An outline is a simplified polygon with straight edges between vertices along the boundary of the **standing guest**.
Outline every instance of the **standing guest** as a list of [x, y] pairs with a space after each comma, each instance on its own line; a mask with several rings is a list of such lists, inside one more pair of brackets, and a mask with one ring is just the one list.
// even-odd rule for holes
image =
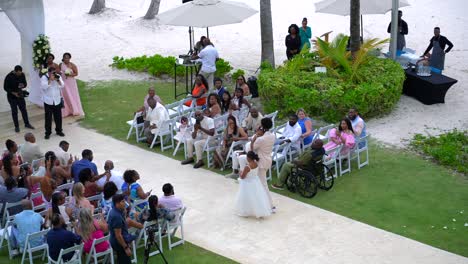
[[[92, 213], [89, 209], [84, 209], [79, 212], [78, 223], [75, 229], [77, 235], [81, 237], [84, 244], [83, 249], [84, 253], [89, 254], [93, 243], [94, 239], [99, 239], [104, 237], [104, 233], [108, 232], [108, 225], [105, 220], [104, 216], [101, 214], [99, 215], [99, 219], [94, 219]], [[96, 253], [105, 252], [109, 247], [109, 241], [104, 241], [95, 245]]]
[[203, 158], [203, 149], [207, 139], [208, 139], [208, 136], [213, 136], [215, 133], [215, 127], [213, 118], [203, 116], [202, 111], [198, 110], [195, 113], [196, 124], [194, 124], [191, 138], [187, 139], [186, 143], [187, 149], [187, 154], [188, 158], [180, 163], [183, 165], [189, 164], [194, 162], [193, 153], [193, 148], [195, 148], [197, 159], [197, 163], [192, 167], [196, 168], [200, 168], [204, 165]]
[[[408, 27], [407, 23], [403, 20], [402, 19], [403, 12], [400, 10], [398, 12], [398, 21], [397, 40], [397, 50], [403, 50], [406, 46], [405, 35], [409, 34], [408, 33]], [[389, 33], [391, 33], [391, 21], [388, 26], [387, 31]]]
[[115, 183], [110, 181], [105, 184], [103, 190], [103, 195], [102, 199], [100, 203], [100, 207], [102, 208], [102, 212], [106, 217], [112, 208], [112, 198], [119, 190]]
[[[120, 189], [122, 186], [124, 182], [123, 175], [120, 171], [114, 170], [114, 165], [113, 161], [109, 160], [107, 160], [104, 165], [104, 171], [110, 175], [109, 182], [114, 182], [116, 186]], [[106, 183], [107, 177], [102, 177], [96, 181], [97, 185], [101, 187], [104, 187]]]
[[72, 155], [68, 152], [70, 144], [66, 141], [61, 141], [60, 140], [59, 147], [55, 152], [57, 159], [60, 163], [61, 166], [67, 166], [69, 161], [72, 157]]
[[239, 88], [243, 90], [243, 95], [246, 96], [250, 95], [250, 89], [248, 85], [244, 76], [243, 75], [239, 75], [241, 76], [238, 76], [236, 81], [236, 85], [235, 89]]
[[202, 51], [205, 46], [204, 41], [206, 38], [206, 36], [201, 36], [200, 40], [195, 44], [194, 49], [195, 54], [197, 54]]
[[302, 134], [302, 130], [300, 125], [298, 123], [298, 116], [295, 114], [293, 114], [289, 116], [289, 121], [284, 129], [284, 130], [280, 139], [283, 142], [291, 143], [291, 149], [295, 150], [299, 150], [300, 148], [300, 139]]
[[164, 194], [163, 196], [159, 198], [159, 203], [165, 208], [172, 211], [183, 208], [183, 204], [180, 198], [176, 196], [175, 195], [173, 186], [169, 183], [167, 183], [163, 185], [162, 190]]
[[93, 158], [93, 153], [92, 151], [88, 149], [84, 149], [82, 152], [82, 159], [74, 162], [71, 168], [72, 176], [74, 180], [74, 182], [79, 182], [79, 174], [82, 169], [88, 168], [92, 171], [94, 175], [98, 175], [97, 167], [95, 163], [92, 162]]
[[312, 132], [312, 121], [307, 115], [304, 109], [300, 108], [297, 112], [298, 120], [298, 124], [300, 125], [302, 133], [301, 138], [303, 142], [303, 145], [306, 146], [312, 143], [313, 136], [314, 136]]
[[[23, 211], [15, 215], [13, 221], [14, 225], [12, 229], [13, 236], [14, 236], [19, 247], [21, 252], [25, 247], [25, 243], [27, 235], [40, 231], [44, 220], [40, 214], [33, 211], [31, 201], [27, 200], [22, 200], [21, 204], [23, 208]], [[37, 247], [43, 243], [42, 238], [36, 238], [29, 241], [31, 247]]]
[[60, 63], [59, 68], [62, 74], [62, 79], [64, 83], [64, 88], [62, 91], [63, 102], [64, 104], [62, 107], [62, 118], [70, 115], [84, 117], [84, 112], [82, 108], [81, 102], [76, 79], [75, 78], [78, 74], [78, 70], [76, 65], [70, 61], [71, 57], [70, 53], [67, 52], [63, 54], [62, 63]]
[[61, 100], [61, 90], [63, 89], [64, 85], [59, 75], [54, 67], [50, 67], [47, 74], [43, 75], [41, 78], [41, 87], [43, 91], [43, 98], [45, 114], [45, 140], [50, 138], [52, 122], [52, 115], [55, 123], [55, 130], [57, 134], [62, 137], [65, 136], [62, 129], [62, 118], [61, 109], [62, 105]]
[[129, 234], [125, 214], [126, 207], [125, 196], [122, 194], [117, 194], [112, 197], [114, 208], [109, 212], [108, 219], [108, 223], [110, 234], [110, 242], [112, 247], [114, 251], [117, 255], [117, 263], [122, 264], [131, 264], [131, 260], [130, 256], [132, 255], [131, 244], [135, 238], [133, 235]]
[[231, 101], [232, 99], [230, 94], [229, 91], [226, 90], [223, 94], [221, 102], [221, 106], [222, 112], [223, 114], [228, 113], [231, 108]]
[[23, 91], [27, 86], [27, 82], [24, 74], [20, 65], [16, 65], [13, 71], [8, 74], [5, 78], [4, 83], [4, 89], [7, 93], [7, 99], [10, 105], [12, 117], [14, 124], [15, 128], [15, 132], [20, 132], [18, 117], [18, 107], [21, 112], [24, 123], [26, 128], [35, 129], [29, 122], [25, 99], [24, 100], [25, 91]]
[[223, 81], [219, 77], [215, 77], [214, 80], [214, 84], [216, 91], [215, 91], [219, 98], [223, 98], [223, 94], [225, 93], [226, 89], [223, 85]]
[[[351, 108], [348, 113], [348, 117], [351, 122], [352, 128], [353, 129], [356, 140], [358, 140], [358, 139], [366, 136], [366, 125], [364, 121], [359, 115], [357, 108]], [[363, 142], [359, 143], [359, 148], [361, 148], [365, 146], [366, 142]]]
[[152, 144], [155, 135], [161, 130], [168, 130], [168, 125], [164, 126], [163, 125], [164, 122], [170, 119], [169, 114], [167, 110], [163, 105], [159, 103], [153, 98], [148, 98], [148, 105], [149, 107], [146, 112], [146, 116], [144, 126], [145, 126], [144, 133], [146, 137], [146, 141], [148, 145]]
[[209, 109], [210, 113], [209, 117], [213, 118], [221, 116], [222, 112], [221, 107], [221, 101], [219, 96], [215, 93], [212, 93], [208, 96], [207, 101], [207, 108], [205, 109]]
[[59, 65], [54, 62], [55, 58], [55, 56], [53, 54], [49, 53], [48, 55], [47, 53], [45, 60], [43, 64], [43, 69], [48, 69], [52, 67], [56, 69], [58, 71], [60, 71], [60, 69]]
[[304, 47], [308, 48], [312, 47], [310, 45], [310, 40], [312, 36], [312, 33], [311, 28], [307, 25], [308, 23], [308, 21], [306, 17], [304, 17], [302, 21], [302, 26], [299, 31], [299, 33], [301, 41], [301, 45], [300, 49], [302, 50]]
[[44, 156], [44, 154], [40, 149], [39, 145], [36, 143], [36, 139], [33, 133], [29, 132], [24, 135], [25, 143], [21, 146], [20, 150], [20, 154], [24, 162], [30, 163], [34, 160], [38, 159]]
[[285, 39], [286, 50], [286, 54], [289, 61], [290, 60], [296, 55], [299, 54], [301, 46], [301, 37], [297, 34], [299, 34], [299, 29], [297, 25], [295, 24], [291, 24], [288, 29], [288, 34]]
[[[24, 188], [18, 188], [17, 186], [18, 184], [15, 178], [10, 176], [11, 177], [6, 178], [5, 181], [5, 186], [0, 185], [0, 206], [1, 204], [3, 209], [6, 202], [7, 203], [15, 203], [20, 201], [23, 199], [27, 198], [28, 194], [28, 189]], [[17, 206], [9, 209], [10, 214], [13, 215], [18, 213], [22, 211], [22, 207], [21, 206]], [[0, 210], [2, 214], [3, 216], [3, 210]]]
[[241, 126], [248, 135], [253, 135], [256, 131], [261, 125], [261, 120], [263, 119], [263, 115], [254, 107], [251, 107], [248, 116], [242, 122]]
[[344, 155], [348, 154], [350, 150], [354, 147], [355, 143], [355, 137], [353, 129], [350, 121], [347, 117], [341, 120], [338, 129], [334, 128], [330, 130], [329, 135], [330, 141], [322, 147], [327, 151], [334, 148], [340, 145], [344, 145], [343, 146], [340, 153]]
[[[47, 234], [47, 242], [49, 250], [49, 255], [54, 261], [58, 261], [58, 258], [62, 249], [66, 249], [81, 243], [82, 241], [81, 237], [65, 229], [65, 223], [63, 219], [60, 214], [54, 214], [51, 220], [51, 223], [53, 227]], [[63, 262], [64, 263], [68, 261], [74, 257], [75, 252], [71, 252], [62, 256]], [[80, 256], [76, 256], [77, 258], [82, 257]]]
[[[208, 92], [208, 85], [207, 81], [203, 75], [199, 74], [198, 74], [195, 79], [195, 85], [191, 93], [191, 97], [196, 99], [196, 106], [202, 106], [206, 104], [206, 97], [203, 96]], [[192, 106], [192, 100], [189, 100], [184, 104], [189, 107]]]
[[155, 99], [157, 103], [164, 104], [158, 95], [156, 95], [154, 86], [151, 86], [148, 90], [148, 94], [146, 95], [144, 99], [144, 103], [143, 106], [137, 111], [141, 111], [146, 112], [146, 111], [149, 107], [147, 99], [151, 98]]
[[[424, 53], [425, 57], [429, 57], [430, 66], [440, 70], [444, 70], [445, 54], [449, 52], [453, 48], [453, 44], [444, 36], [440, 35], [440, 28], [435, 26], [434, 31], [434, 37], [431, 38], [429, 45]], [[446, 50], [445, 48], [447, 44], [448, 48]], [[428, 53], [432, 50], [432, 54]]]
[[[216, 71], [216, 62], [219, 58], [218, 52], [214, 46], [211, 42], [209, 38], [205, 38], [203, 41], [204, 45], [204, 47], [199, 53], [192, 56], [192, 59], [200, 59], [202, 63], [201, 69], [200, 70], [200, 74], [204, 76], [207, 80], [208, 84], [209, 85], [213, 85], [214, 76]], [[209, 86], [205, 86], [208, 90]]]

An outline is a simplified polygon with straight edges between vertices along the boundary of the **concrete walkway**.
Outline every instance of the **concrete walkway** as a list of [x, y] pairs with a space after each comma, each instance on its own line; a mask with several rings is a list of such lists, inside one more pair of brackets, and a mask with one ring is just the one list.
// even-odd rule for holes
[[[136, 169], [141, 175], [141, 183], [145, 191], [153, 190], [153, 194], [160, 195], [162, 184], [169, 182], [174, 185], [176, 194], [181, 197], [188, 208], [185, 219], [185, 238], [195, 244], [242, 263], [354, 263], [358, 264], [407, 263], [426, 263], [443, 264], [468, 263], [468, 259], [373, 227], [292, 199], [273, 193], [273, 198], [278, 208], [278, 212], [267, 219], [261, 220], [240, 218], [233, 214], [233, 205], [238, 186], [233, 180], [226, 179], [221, 175], [202, 169], [195, 170], [190, 165], [182, 166], [180, 162], [85, 129], [76, 124], [65, 126], [66, 140], [71, 143], [71, 152], [78, 156], [83, 148], [89, 148], [93, 150], [96, 164], [101, 172], [105, 159], [112, 159], [117, 169], [123, 171], [128, 168]], [[42, 139], [43, 129], [35, 129], [35, 133], [43, 150], [55, 149], [61, 139], [53, 134], [49, 142]], [[23, 143], [22, 134], [17, 134], [12, 138], [19, 143]], [[0, 133], [2, 142], [5, 140], [4, 133]]]

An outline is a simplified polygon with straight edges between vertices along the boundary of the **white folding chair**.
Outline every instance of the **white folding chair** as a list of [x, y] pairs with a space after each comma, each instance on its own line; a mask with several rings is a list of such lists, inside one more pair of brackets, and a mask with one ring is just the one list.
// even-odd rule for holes
[[215, 127], [215, 133], [217, 133], [222, 134], [227, 125], [227, 119], [229, 115], [230, 114], [224, 114], [224, 115], [217, 117], [213, 118], [213, 120]]
[[[358, 168], [359, 169], [369, 164], [369, 160], [368, 143], [369, 134], [366, 135], [366, 136], [359, 138], [356, 142], [355, 146], [351, 152], [351, 160], [356, 158], [357, 162]], [[361, 153], [365, 153], [366, 157], [364, 162], [363, 160], [362, 162]]]
[[334, 172], [333, 176], [335, 179], [338, 175], [338, 171], [337, 158], [342, 149], [342, 145], [340, 145], [326, 151], [324, 156], [323, 157], [322, 163], [328, 167], [330, 169], [334, 168]]
[[[186, 207], [181, 208], [172, 212], [176, 215], [173, 221], [165, 221], [165, 225], [163, 226], [163, 230], [167, 231], [166, 235], [168, 239], [168, 245], [170, 250], [174, 247], [181, 244], [184, 244], [185, 240], [184, 241], [183, 221], [183, 217], [186, 211]], [[176, 233], [179, 227], [180, 227], [180, 240], [173, 242]]]
[[223, 138], [223, 135], [221, 134], [215, 134], [214, 136], [210, 136], [206, 139], [205, 144], [202, 151], [207, 153], [207, 167], [210, 168], [213, 162], [213, 160], [212, 156], [214, 152], [215, 150], [216, 152], [217, 147], [220, 146]]
[[[38, 212], [36, 211], [41, 211], [46, 209], [46, 206], [45, 199], [42, 192], [41, 191], [37, 191], [39, 192], [32, 193], [30, 197], [31, 202], [33, 211]], [[33, 200], [37, 198], [41, 198], [42, 201], [44, 201], [40, 204], [36, 206], [34, 204]]]
[[159, 246], [161, 251], [157, 249], [150, 252], [149, 255], [150, 257], [159, 254], [163, 252], [162, 241], [162, 231], [166, 221], [164, 220], [155, 220], [151, 221], [148, 221], [144, 223], [144, 228], [145, 232], [143, 232], [144, 245], [146, 248], [146, 246], [149, 242], [149, 232], [153, 232], [154, 238], [159, 240], [157, 242]]
[[101, 200], [102, 200], [103, 194], [101, 193], [96, 195], [88, 197], [87, 196], [87, 200], [91, 203], [96, 202], [94, 203], [98, 206], [95, 206], [93, 214], [100, 212], [101, 208], [99, 205]]
[[[350, 154], [351, 150], [349, 150], [346, 154], [342, 155], [341, 150], [339, 154], [337, 157], [339, 165], [340, 172], [340, 176], [341, 176], [346, 173], [350, 173], [351, 171], [351, 156]], [[344, 168], [343, 164], [345, 161], [347, 165], [345, 169], [342, 168]]]
[[336, 127], [334, 124], [330, 124], [323, 127], [320, 127], [317, 131], [313, 139], [314, 142], [317, 138], [318, 139], [322, 140], [325, 145], [329, 140], [329, 130], [330, 130]]
[[3, 217], [2, 216], [3, 225], [1, 226], [5, 226], [7, 221], [13, 221], [14, 216], [15, 215], [10, 213], [10, 208], [17, 207], [22, 207], [21, 203], [22, 201], [12, 203], [6, 202], [4, 206]]
[[[154, 137], [152, 142], [149, 148], [153, 148], [159, 137], [159, 142], [161, 146], [161, 151], [164, 151], [165, 149], [174, 148], [174, 139], [173, 130], [175, 126], [175, 120], [173, 119], [168, 119], [170, 120], [166, 120], [161, 124], [161, 128], [158, 129], [156, 134], [154, 134]], [[167, 146], [164, 146], [164, 136], [169, 137], [171, 144]]]
[[[57, 260], [53, 260], [49, 255], [48, 257], [48, 263], [51, 264], [82, 264], [81, 257], [83, 250], [83, 243], [81, 243], [81, 244], [70, 247], [66, 249], [61, 249], [58, 257]], [[72, 252], [74, 252], [74, 256], [68, 261], [65, 262], [62, 257], [62, 256]]]
[[56, 188], [56, 191], [60, 191], [64, 192], [67, 196], [71, 197], [72, 196], [72, 192], [73, 186], [74, 183], [66, 183], [61, 185]]
[[[284, 144], [279, 144], [274, 146], [272, 154], [272, 160], [275, 164], [277, 175], [278, 177], [280, 169], [280, 168], [283, 163], [287, 161], [287, 154], [285, 154], [289, 148], [290, 144], [288, 143], [282, 143]], [[267, 180], [271, 180], [272, 178], [271, 167], [269, 170], [269, 175]]]
[[242, 150], [245, 150], [245, 144], [246, 144], [250, 141], [246, 140], [241, 140], [233, 142], [232, 143], [229, 150], [225, 160], [224, 163], [224, 168], [223, 166], [222, 170], [227, 166], [229, 159], [232, 159], [232, 155], [234, 151], [234, 149], [238, 147], [238, 146], [242, 146]]
[[318, 130], [317, 129], [313, 130], [312, 131], [311, 136], [312, 134], [312, 139], [310, 143], [306, 145], [304, 143], [304, 139], [301, 140], [301, 152], [305, 152], [304, 151], [312, 146], [315, 136]]
[[136, 113], [135, 114], [133, 120], [130, 120], [126, 122], [130, 127], [127, 136], [127, 140], [129, 139], [133, 131], [135, 128], [136, 140], [138, 142], [145, 139], [144, 138], [142, 136], [144, 129], [144, 123], [142, 123], [138, 124], [137, 120], [138, 118], [143, 116], [143, 112], [141, 111]]
[[274, 112], [266, 115], [262, 118], [270, 118], [272, 121], [272, 125], [273, 123], [272, 129], [276, 128], [275, 127], [275, 119], [278, 113], [278, 111], [276, 111]]
[[180, 106], [181, 102], [182, 101], [177, 101], [170, 104], [165, 105], [165, 107], [167, 110], [169, 114], [169, 117], [172, 118], [179, 116], [179, 112], [178, 110]]
[[45, 158], [44, 157], [42, 158], [36, 159], [31, 161], [32, 173], [33, 175], [38, 171], [41, 163], [44, 162]]
[[111, 264], [114, 264], [113, 250], [111, 245], [109, 243], [109, 245], [108, 249], [102, 252], [96, 252], [96, 245], [98, 245], [106, 241], [110, 242], [109, 241], [110, 235], [108, 235], [104, 237], [99, 239], [94, 239], [89, 253], [86, 258], [86, 264], [89, 264], [92, 258], [94, 264], [98, 264], [102, 259], [102, 263], [107, 263], [109, 259]]
[[[25, 248], [24, 246], [22, 257], [21, 264], [24, 264], [27, 259], [29, 259], [29, 264], [33, 264], [33, 259], [39, 257], [43, 260], [44, 260], [45, 256], [48, 256], [48, 246], [45, 240], [45, 235], [49, 232], [49, 228], [41, 231], [27, 234], [25, 242]], [[38, 240], [42, 242], [39, 246], [34, 246], [32, 245], [33, 241], [37, 241]], [[42, 258], [41, 255], [34, 255], [35, 252], [42, 252]]]
[[18, 252], [18, 251], [13, 248], [11, 244], [10, 246], [10, 238], [12, 235], [13, 222], [11, 221], [7, 221], [3, 229], [0, 230], [0, 248], [4, 247], [2, 246], [5, 240], [7, 245], [6, 245], [8, 252], [9, 258], [10, 260], [19, 253]]
[[[187, 151], [185, 143], [185, 140], [178, 140], [175, 138], [174, 138], [177, 142], [176, 146], [173, 153], [173, 155], [174, 157], [177, 153], [181, 144], [185, 145], [184, 146], [184, 158], [187, 158]], [[177, 130], [180, 125], [181, 124], [176, 122], [176, 125], [174, 127], [175, 130], [177, 131]], [[190, 131], [192, 130], [193, 126], [189, 125], [186, 129]]]

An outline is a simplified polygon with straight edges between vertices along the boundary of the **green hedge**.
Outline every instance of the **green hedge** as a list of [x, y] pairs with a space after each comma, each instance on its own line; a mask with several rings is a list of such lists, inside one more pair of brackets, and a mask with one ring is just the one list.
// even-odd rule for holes
[[[130, 71], [143, 72], [147, 72], [151, 75], [158, 77], [162, 75], [167, 75], [174, 76], [174, 65], [176, 61], [176, 58], [172, 56], [165, 57], [158, 54], [152, 56], [148, 56], [144, 55], [139, 57], [125, 58], [117, 56], [113, 57], [113, 62], [110, 66], [120, 69], [126, 69]], [[233, 69], [228, 61], [222, 60], [224, 59], [219, 59], [216, 63], [217, 70], [215, 75], [218, 77], [223, 77]], [[184, 67], [179, 65], [177, 69], [177, 76], [184, 76], [185, 72]]]
[[367, 118], [384, 114], [391, 111], [400, 98], [405, 75], [399, 64], [391, 60], [373, 57], [369, 58], [369, 62], [360, 67], [360, 76], [364, 76], [359, 83], [344, 79], [329, 76], [323, 73], [314, 73], [314, 67], [320, 64], [317, 60], [317, 54], [309, 53], [298, 56], [284, 66], [277, 69], [264, 67], [258, 78], [259, 92], [266, 112], [272, 112], [280, 109], [280, 114], [284, 116], [295, 111], [299, 108], [304, 108], [312, 117], [320, 117], [327, 121], [334, 122], [343, 117], [350, 107], [357, 107], [361, 115]]
[[449, 167], [467, 175], [468, 173], [468, 130], [460, 131], [455, 129], [455, 130], [449, 132], [438, 136], [425, 136], [421, 134], [416, 134], [411, 142], [411, 145], [423, 153], [432, 157], [441, 164]]

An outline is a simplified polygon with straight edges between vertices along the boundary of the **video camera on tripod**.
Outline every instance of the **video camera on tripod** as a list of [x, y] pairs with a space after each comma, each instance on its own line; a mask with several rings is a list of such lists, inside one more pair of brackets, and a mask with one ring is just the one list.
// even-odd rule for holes
[[145, 232], [147, 232], [148, 239], [146, 244], [145, 247], [144, 255], [144, 259], [143, 263], [146, 264], [148, 263], [152, 246], [155, 245], [165, 264], [169, 264], [168, 263], [160, 247], [156, 241], [155, 238], [155, 233], [160, 232], [159, 230], [159, 226], [157, 225], [151, 225], [147, 227], [146, 227], [144, 231]]

